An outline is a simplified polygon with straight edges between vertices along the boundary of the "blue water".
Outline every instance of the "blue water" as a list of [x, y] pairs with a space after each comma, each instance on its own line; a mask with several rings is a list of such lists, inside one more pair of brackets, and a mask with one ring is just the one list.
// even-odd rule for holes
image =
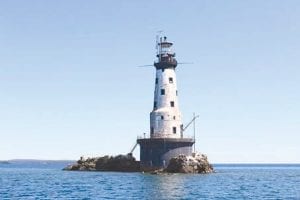
[[191, 174], [159, 175], [154, 175], [138, 173], [95, 172], [70, 172], [61, 170], [64, 164], [60, 163], [52, 164], [26, 164], [0, 164], [0, 199], [89, 199], [300, 199], [300, 165], [214, 165], [217, 173], [206, 175]]

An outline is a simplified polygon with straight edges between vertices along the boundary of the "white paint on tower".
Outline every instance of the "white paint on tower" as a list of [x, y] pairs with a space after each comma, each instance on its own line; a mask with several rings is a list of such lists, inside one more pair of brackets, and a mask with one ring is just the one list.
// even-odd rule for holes
[[151, 138], [182, 138], [182, 127], [181, 114], [179, 110], [178, 101], [178, 94], [176, 80], [176, 76], [175, 69], [177, 65], [177, 62], [175, 58], [175, 54], [171, 50], [172, 43], [168, 42], [167, 41], [165, 36], [164, 38], [160, 38], [160, 42], [158, 44], [158, 54], [157, 52], [158, 61], [154, 64], [156, 68], [155, 90], [154, 95], [154, 101], [153, 110], [150, 114], [150, 134]]

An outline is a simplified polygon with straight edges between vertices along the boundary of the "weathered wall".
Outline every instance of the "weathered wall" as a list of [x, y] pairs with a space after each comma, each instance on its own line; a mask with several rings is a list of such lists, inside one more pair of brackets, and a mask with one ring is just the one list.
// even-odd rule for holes
[[[174, 68], [168, 68], [163, 70], [161, 69], [156, 70], [156, 79], [154, 97], [155, 107], [154, 105], [153, 110], [150, 114], [150, 133], [152, 138], [181, 138], [181, 127], [182, 123], [181, 119], [182, 117], [179, 110], [178, 99], [177, 93], [178, 94], [176, 82], [176, 76]], [[165, 92], [162, 96], [161, 92], [162, 88]], [[176, 133], [174, 133], [173, 127], [177, 128], [176, 129]], [[174, 102], [174, 107], [171, 106], [171, 102]]]
[[174, 157], [178, 156], [181, 154], [187, 155], [191, 155], [192, 153], [192, 146], [195, 142], [191, 139], [174, 139], [171, 138], [167, 139], [139, 139], [138, 142], [140, 145], [140, 163], [142, 168], [155, 168], [166, 167], [168, 164], [170, 159]]

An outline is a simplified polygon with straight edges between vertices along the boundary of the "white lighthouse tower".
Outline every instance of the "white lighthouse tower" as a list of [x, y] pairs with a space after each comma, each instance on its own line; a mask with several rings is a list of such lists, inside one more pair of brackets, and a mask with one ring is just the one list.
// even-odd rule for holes
[[150, 138], [182, 138], [182, 126], [181, 115], [178, 104], [178, 93], [176, 81], [176, 76], [175, 69], [177, 65], [177, 62], [175, 58], [175, 53], [171, 49], [173, 43], [167, 41], [166, 37], [161, 37], [157, 43], [157, 62], [153, 63], [156, 68], [156, 75], [155, 84], [154, 101], [153, 110], [150, 114]]
[[175, 68], [177, 67], [177, 62], [175, 58], [175, 54], [171, 49], [173, 43], [169, 42], [166, 37], [160, 37], [157, 42], [157, 60], [153, 63], [156, 70], [155, 86], [153, 110], [150, 114], [150, 138], [138, 138], [136, 143], [140, 145], [140, 161], [141, 169], [145, 171], [149, 170], [158, 169], [166, 167], [170, 159], [182, 154], [187, 155], [192, 155], [192, 147], [194, 143], [194, 138], [189, 138], [183, 137], [183, 132], [184, 130], [181, 119], [181, 115], [178, 104], [178, 92], [177, 90]]

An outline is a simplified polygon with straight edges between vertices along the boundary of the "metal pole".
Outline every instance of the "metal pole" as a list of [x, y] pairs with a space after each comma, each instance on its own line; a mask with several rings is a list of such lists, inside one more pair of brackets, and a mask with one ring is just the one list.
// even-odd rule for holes
[[196, 118], [195, 117], [195, 113], [193, 113], [193, 119], [194, 119], [193, 123], [193, 127], [194, 131], [193, 129], [194, 133], [194, 154], [195, 152], [195, 136], [196, 132], [195, 134], [196, 130], [195, 125]]

